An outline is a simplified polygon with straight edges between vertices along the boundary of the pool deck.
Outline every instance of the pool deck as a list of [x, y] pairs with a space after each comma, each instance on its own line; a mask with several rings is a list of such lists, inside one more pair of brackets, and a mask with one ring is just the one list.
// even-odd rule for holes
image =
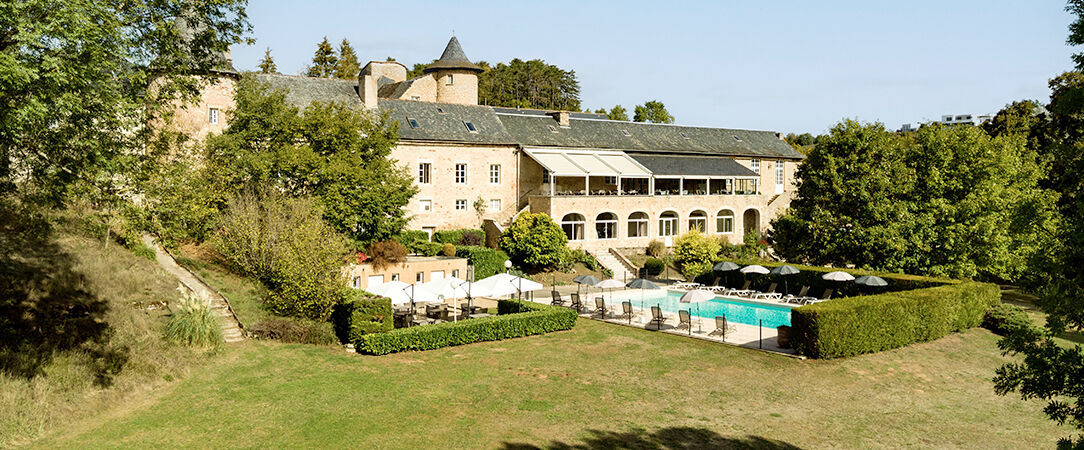
[[[633, 306], [633, 316], [631, 320], [621, 315], [621, 300], [614, 297], [612, 306], [607, 295], [607, 306], [614, 311], [601, 317], [594, 308], [594, 298], [601, 294], [593, 293], [584, 296], [585, 309], [579, 317], [625, 326], [630, 326], [651, 331], [655, 331], [759, 350], [790, 356], [796, 356], [794, 350], [777, 347], [777, 329], [737, 323], [729, 323], [730, 330], [726, 334], [725, 339], [709, 335], [716, 328], [714, 319], [692, 316], [693, 325], [691, 332], [686, 329], [676, 329], [679, 322], [677, 313], [664, 312], [666, 318], [659, 331], [654, 322], [649, 323], [651, 311], [649, 307], [643, 309]], [[740, 297], [739, 301], [768, 304], [778, 306], [787, 304], [772, 300], [754, 300]], [[551, 300], [549, 297], [535, 297], [534, 302], [549, 304]], [[790, 304], [786, 306], [795, 307], [799, 305]]]

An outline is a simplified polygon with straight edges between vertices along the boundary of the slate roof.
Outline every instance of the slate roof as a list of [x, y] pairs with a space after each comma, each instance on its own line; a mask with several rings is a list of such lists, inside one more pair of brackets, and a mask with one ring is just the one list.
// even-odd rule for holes
[[592, 119], [572, 118], [570, 128], [557, 128], [555, 132], [548, 127], [557, 123], [550, 117], [525, 114], [498, 113], [498, 116], [508, 132], [519, 143], [524, 146], [609, 149], [658, 153], [718, 155], [728, 156], [803, 159], [803, 155], [778, 138], [774, 132], [668, 125]]
[[358, 109], [363, 107], [357, 91], [357, 80], [344, 80], [273, 74], [256, 74], [257, 79], [267, 83], [274, 89], [287, 89], [286, 101], [291, 104], [303, 109], [313, 102], [339, 102]]
[[696, 156], [671, 156], [640, 154], [630, 154], [630, 156], [649, 170], [655, 175], [702, 176], [739, 176], [756, 177], [756, 173], [728, 157]]
[[424, 69], [424, 73], [428, 73], [434, 71], [444, 69], [457, 69], [470, 70], [482, 73], [483, 69], [471, 62], [465, 54], [456, 37], [453, 36], [449, 41], [441, 57]]
[[[378, 105], [380, 109], [389, 111], [390, 119], [400, 122], [400, 134], [403, 140], [415, 140], [506, 145], [516, 145], [515, 141], [506, 131], [491, 108], [483, 106], [449, 104], [402, 100], [380, 99]], [[419, 128], [412, 128], [408, 122], [408, 118], [414, 118], [419, 123]], [[478, 132], [471, 133], [466, 127], [465, 122], [471, 122]]]
[[[558, 112], [553, 110], [531, 109], [492, 106], [491, 108], [498, 114], [518, 114], [532, 116], [552, 118], [551, 113]], [[604, 120], [608, 117], [603, 114], [584, 112], [570, 112], [570, 118], [593, 119], [600, 119]]]

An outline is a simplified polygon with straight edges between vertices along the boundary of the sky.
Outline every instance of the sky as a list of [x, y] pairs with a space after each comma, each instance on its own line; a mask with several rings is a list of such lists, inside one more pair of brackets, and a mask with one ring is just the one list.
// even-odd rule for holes
[[678, 124], [819, 134], [846, 118], [883, 123], [890, 128], [938, 119], [944, 114], [993, 114], [1011, 101], [1024, 99], [1049, 100], [1048, 80], [1071, 68], [1074, 49], [1065, 44], [1070, 17], [1063, 1], [917, 1], [901, 2], [841, 1], [603, 1], [396, 1], [252, 0], [247, 7], [256, 43], [232, 48], [235, 67], [253, 71], [268, 47], [281, 73], [297, 74], [310, 62], [317, 43], [327, 36], [336, 46], [345, 37], [354, 46], [362, 63], [392, 57], [408, 66], [438, 58], [454, 31], [470, 60], [494, 63], [537, 58], [578, 74], [582, 105], [593, 109], [624, 105], [631, 112], [634, 106], [650, 100], [662, 100]]

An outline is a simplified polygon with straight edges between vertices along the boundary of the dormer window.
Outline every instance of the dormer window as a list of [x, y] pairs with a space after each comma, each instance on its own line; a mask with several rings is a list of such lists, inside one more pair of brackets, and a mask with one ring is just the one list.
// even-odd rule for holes
[[464, 123], [469, 132], [473, 133], [477, 133], [478, 131], [476, 127], [473, 123], [469, 121], [465, 121]]
[[409, 118], [408, 116], [407, 120], [411, 128], [414, 129], [419, 128], [420, 126], [419, 122], [414, 118]]

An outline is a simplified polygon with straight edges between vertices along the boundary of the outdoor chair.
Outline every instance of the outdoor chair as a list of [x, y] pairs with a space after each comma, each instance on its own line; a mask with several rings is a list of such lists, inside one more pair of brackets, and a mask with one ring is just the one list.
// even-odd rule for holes
[[734, 327], [729, 325], [725, 316], [716, 316], [715, 319], [716, 325], [716, 329], [709, 333], [709, 336], [716, 336], [725, 339], [727, 334], [734, 330]]
[[676, 329], [681, 329], [685, 328], [688, 329], [691, 335], [691, 316], [688, 310], [678, 310], [679, 319], [679, 323], [676, 327]]
[[702, 286], [698, 283], [692, 282], [682, 282], [671, 286], [676, 289], [684, 289], [688, 290], [698, 288], [696, 287]]
[[598, 315], [600, 318], [605, 319], [606, 315], [612, 311], [607, 307], [605, 303], [605, 299], [601, 296], [595, 297], [595, 302], [596, 308], [593, 315]]
[[564, 306], [566, 302], [563, 300], [559, 293], [555, 290], [551, 292], [552, 299], [551, 304], [557, 306]]
[[821, 298], [806, 297], [803, 304], [809, 304], [821, 302], [825, 301], [830, 300], [834, 292], [834, 289], [826, 289], [824, 293]]
[[724, 291], [728, 288], [718, 283], [721, 281], [721, 277], [716, 277], [712, 283], [712, 286], [705, 286], [701, 288], [714, 292]]
[[779, 284], [773, 282], [766, 291], [758, 293], [753, 294], [751, 298], [772, 299], [777, 299], [782, 297], [782, 293], [777, 293], [775, 292]]
[[631, 325], [631, 319], [633, 315], [632, 305], [631, 301], [622, 301], [622, 314], [617, 318], [626, 318]]
[[657, 326], [656, 330], [661, 330], [661, 326], [664, 321], [668, 318], [664, 316], [659, 306], [652, 306], [651, 309], [652, 317], [651, 322], [655, 322]]
[[570, 298], [571, 302], [570, 307], [574, 309], [578, 312], [582, 311], [584, 308], [583, 304], [578, 293], [571, 293]]
[[755, 291], [750, 290], [749, 288], [751, 284], [751, 280], [746, 280], [741, 289], [729, 289], [724, 292], [724, 295], [735, 295], [742, 296], [751, 294]]
[[807, 286], [802, 286], [798, 295], [788, 295], [784, 296], [783, 301], [787, 303], [803, 303], [807, 296], [810, 287], [806, 285]]

